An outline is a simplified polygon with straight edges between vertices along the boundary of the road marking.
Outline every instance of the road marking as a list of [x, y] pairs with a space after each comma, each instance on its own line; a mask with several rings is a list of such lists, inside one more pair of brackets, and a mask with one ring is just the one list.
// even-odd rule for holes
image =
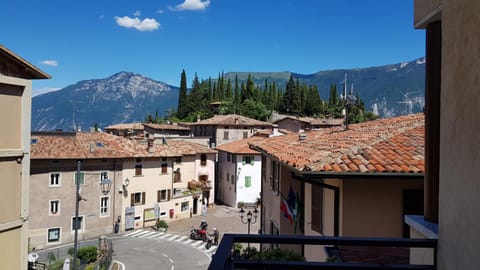
[[169, 234], [165, 234], [157, 238], [159, 239], [163, 239], [169, 236], [172, 236]]
[[199, 247], [201, 245], [205, 243], [202, 241], [198, 241], [198, 242], [191, 244], [191, 245], [195, 247]]
[[189, 244], [195, 241], [196, 240], [189, 239], [184, 242], [185, 244]]
[[147, 234], [150, 232], [148, 231], [143, 231], [139, 233], [131, 236], [132, 237], [138, 237], [142, 235]]
[[189, 238], [185, 236], [180, 236], [179, 238], [174, 241], [177, 241], [178, 242], [187, 240]]
[[151, 239], [156, 238], [157, 238], [157, 237], [165, 235], [165, 233], [161, 232], [162, 233], [157, 233], [153, 235], [150, 237], [148, 238], [153, 238]]
[[143, 230], [136, 230], [138, 231], [134, 231], [130, 233], [123, 235], [127, 237], [130, 236], [143, 232]]
[[177, 235], [173, 235], [173, 236], [166, 240], [171, 241], [172, 241], [176, 238], [180, 236]]
[[139, 238], [143, 238], [148, 237], [154, 234], [156, 234], [156, 232], [147, 232], [147, 233], [140, 236], [139, 237]]

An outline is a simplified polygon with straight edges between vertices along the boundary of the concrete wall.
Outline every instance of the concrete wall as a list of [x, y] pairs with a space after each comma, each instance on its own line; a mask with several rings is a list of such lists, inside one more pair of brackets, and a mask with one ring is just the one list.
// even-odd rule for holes
[[[258, 198], [260, 197], [261, 185], [261, 155], [235, 155], [237, 166], [237, 172], [238, 178], [236, 191], [237, 189], [236, 203], [240, 202], [249, 203], [256, 203]], [[254, 158], [253, 164], [243, 164], [243, 156], [250, 156]], [[251, 179], [251, 186], [246, 188], [245, 183], [245, 177], [250, 175]]]
[[27, 269], [28, 237], [27, 239], [28, 219], [30, 214], [28, 201], [29, 195], [30, 146], [31, 104], [31, 81], [19, 78], [5, 76], [0, 73], [0, 124], [3, 128], [0, 143], [0, 190], [0, 204], [2, 208], [0, 218], [0, 261], [5, 269]]
[[[76, 169], [76, 160], [59, 160], [57, 164], [49, 160], [33, 160], [31, 168], [30, 185], [31, 194], [30, 199], [30, 206], [32, 214], [30, 218], [29, 233], [30, 245], [38, 249], [59, 244], [72, 242], [74, 238], [74, 230], [72, 230], [72, 219], [75, 215], [75, 196], [76, 188], [74, 180]], [[122, 195], [118, 191], [123, 181], [121, 168], [121, 164], [117, 165], [119, 169], [114, 172], [114, 160], [86, 160], [81, 163], [81, 172], [85, 173], [85, 185], [80, 185], [80, 195], [87, 200], [80, 201], [79, 208], [79, 216], [83, 216], [83, 228], [78, 233], [78, 240], [86, 239], [112, 233], [114, 224], [121, 212], [121, 203]], [[102, 194], [100, 184], [100, 172], [108, 171], [108, 178], [113, 182], [109, 194]], [[47, 234], [49, 228], [60, 228], [60, 240], [55, 242], [48, 242]], [[100, 200], [105, 196], [109, 198], [109, 208], [106, 214], [100, 213]], [[50, 186], [50, 173], [60, 173], [60, 186]], [[50, 213], [50, 200], [60, 200], [59, 211], [55, 214]]]
[[342, 220], [341, 224], [342, 230], [342, 236], [390, 237], [402, 237], [403, 229], [403, 191], [406, 189], [423, 189], [423, 179], [413, 180], [395, 180], [387, 179], [365, 180], [343, 180], [342, 197]]
[[[219, 165], [218, 164], [219, 174], [218, 172], [219, 178], [217, 182], [219, 190], [218, 192], [219, 196], [219, 200], [223, 202], [224, 204], [229, 206], [236, 207], [236, 195], [235, 190], [236, 176], [235, 178], [236, 172], [236, 163], [232, 161], [233, 155], [223, 151], [219, 151], [219, 155], [218, 159]], [[227, 155], [230, 155], [230, 161], [227, 160]], [[233, 184], [231, 180], [234, 175], [234, 180]]]
[[480, 72], [479, 68], [480, 60], [480, 2], [476, 0], [464, 0], [460, 1], [444, 0], [442, 14], [442, 59], [440, 143], [439, 232], [438, 269], [478, 269], [480, 265], [480, 258], [479, 254], [480, 246], [480, 186], [478, 166], [480, 162], [480, 89]]
[[[232, 127], [226, 128], [222, 126], [220, 127], [221, 126], [217, 127], [215, 136], [216, 140], [217, 146], [235, 141], [240, 140], [245, 138], [244, 136], [244, 132], [246, 132], [247, 136], [248, 137], [252, 136], [257, 129], [256, 129], [252, 127], [243, 127], [238, 129]], [[224, 139], [224, 132], [228, 132], [228, 139]]]

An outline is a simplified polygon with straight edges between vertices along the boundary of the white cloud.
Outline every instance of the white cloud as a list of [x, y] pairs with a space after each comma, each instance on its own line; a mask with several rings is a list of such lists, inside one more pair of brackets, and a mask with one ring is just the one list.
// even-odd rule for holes
[[140, 10], [136, 10], [133, 14], [136, 18], [137, 17], [141, 16], [141, 11]]
[[159, 10], [155, 11], [157, 14], [163, 14], [164, 12], [164, 10]]
[[62, 89], [60, 88], [44, 87], [45, 88], [33, 89], [32, 92], [32, 97], [36, 96], [50, 92], [56, 91]]
[[210, 0], [204, 0], [206, 1], [200, 0], [184, 0], [184, 2], [183, 3], [176, 6], [175, 9], [176, 10], [194, 10], [192, 11], [199, 10], [204, 10], [209, 6], [210, 2]]
[[136, 29], [140, 31], [151, 31], [156, 30], [159, 28], [160, 24], [153, 18], [146, 18], [142, 20], [141, 20], [137, 17], [133, 18], [127, 17], [129, 16], [120, 17], [116, 16], [114, 19], [119, 26], [127, 28], [132, 28]]
[[58, 62], [55, 60], [46, 60], [39, 62], [44, 65], [56, 67], [58, 66]]

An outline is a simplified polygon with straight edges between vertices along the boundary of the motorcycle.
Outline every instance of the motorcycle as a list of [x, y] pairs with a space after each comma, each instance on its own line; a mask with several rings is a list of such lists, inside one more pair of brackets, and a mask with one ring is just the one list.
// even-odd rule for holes
[[190, 232], [190, 239], [194, 240], [198, 240], [207, 241], [207, 231], [206, 229], [202, 229], [192, 228]]
[[207, 236], [206, 246], [205, 247], [207, 251], [212, 245], [214, 241], [214, 237], [213, 233], [208, 233]]

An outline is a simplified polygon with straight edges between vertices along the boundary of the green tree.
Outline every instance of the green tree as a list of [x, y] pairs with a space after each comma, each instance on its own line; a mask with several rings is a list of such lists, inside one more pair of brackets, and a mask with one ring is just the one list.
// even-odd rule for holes
[[186, 117], [188, 108], [187, 105], [187, 90], [186, 75], [185, 70], [182, 70], [181, 77], [179, 94], [177, 110], [177, 116], [181, 119], [185, 117]]
[[242, 116], [243, 115], [254, 119], [265, 121], [268, 119], [269, 113], [266, 107], [263, 103], [250, 99], [246, 99], [242, 104], [240, 112]]
[[280, 111], [284, 113], [295, 115], [299, 115], [301, 111], [301, 99], [300, 92], [297, 88], [294, 80], [292, 75], [291, 75], [289, 80], [287, 83], [280, 108]]

